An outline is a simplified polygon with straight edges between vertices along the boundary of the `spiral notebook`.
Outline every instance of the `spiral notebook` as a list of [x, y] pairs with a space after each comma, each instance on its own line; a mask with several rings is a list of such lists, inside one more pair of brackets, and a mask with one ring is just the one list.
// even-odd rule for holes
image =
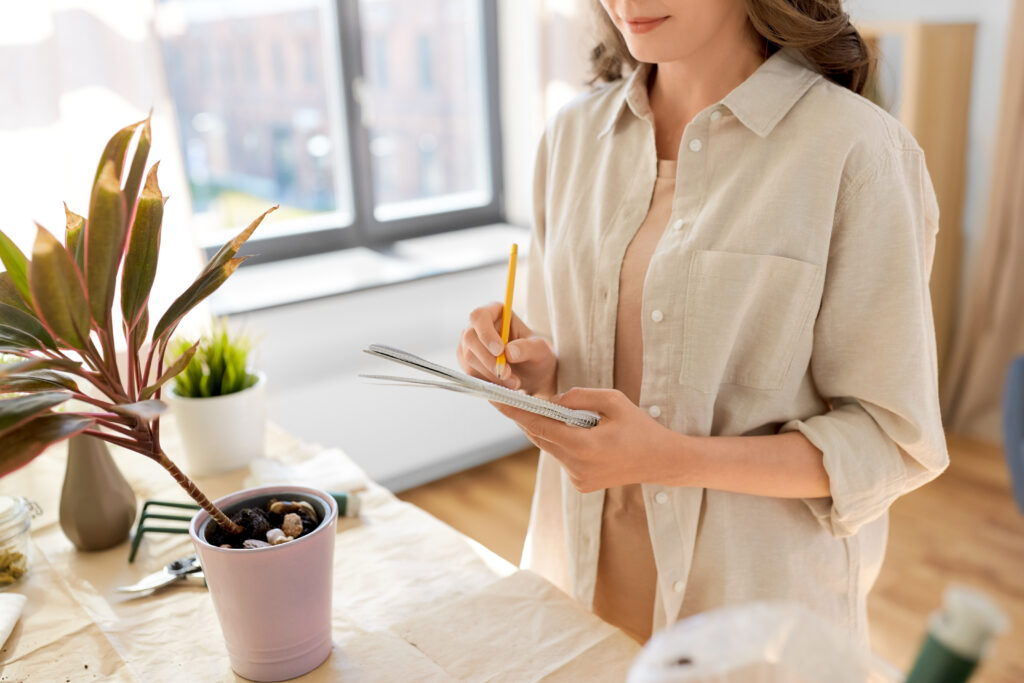
[[474, 377], [432, 362], [405, 351], [384, 345], [372, 344], [363, 352], [408, 366], [436, 376], [442, 379], [415, 378], [372, 374], [359, 374], [364, 378], [392, 382], [398, 385], [439, 388], [470, 395], [518, 408], [572, 425], [587, 428], [595, 426], [600, 422], [598, 414], [590, 411], [570, 409], [560, 405]]

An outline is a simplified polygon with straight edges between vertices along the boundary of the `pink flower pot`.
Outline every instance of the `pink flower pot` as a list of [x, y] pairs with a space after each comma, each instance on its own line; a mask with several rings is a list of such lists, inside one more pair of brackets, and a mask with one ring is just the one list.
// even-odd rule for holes
[[228, 549], [213, 546], [206, 541], [205, 530], [211, 519], [206, 511], [200, 511], [190, 522], [190, 535], [197, 552], [221, 626], [232, 669], [241, 676], [256, 681], [280, 681], [303, 675], [320, 665], [329, 655], [332, 647], [331, 630], [333, 552], [338, 510], [335, 500], [323, 490], [293, 485], [273, 485], [244, 490], [218, 499], [215, 503], [230, 516], [241, 507], [262, 506], [271, 498], [309, 501], [321, 517], [321, 524], [310, 534], [277, 546], [250, 550]]

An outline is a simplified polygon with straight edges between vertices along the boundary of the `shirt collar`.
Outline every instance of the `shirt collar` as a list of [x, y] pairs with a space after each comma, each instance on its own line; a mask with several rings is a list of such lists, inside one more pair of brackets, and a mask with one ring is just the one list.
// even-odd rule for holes
[[[727, 95], [721, 101], [747, 128], [762, 138], [767, 136], [802, 96], [821, 76], [807, 65], [799, 54], [783, 48], [771, 56], [749, 77]], [[652, 65], [642, 62], [628, 77], [620, 92], [616, 95], [611, 112], [598, 137], [603, 137], [613, 130], [617, 122], [627, 108], [639, 119], [648, 119], [650, 115], [647, 88], [647, 84]]]

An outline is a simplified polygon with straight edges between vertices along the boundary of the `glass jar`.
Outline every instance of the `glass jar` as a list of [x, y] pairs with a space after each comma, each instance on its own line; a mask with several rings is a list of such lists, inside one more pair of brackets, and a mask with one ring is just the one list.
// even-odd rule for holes
[[31, 542], [29, 533], [31, 517], [38, 516], [40, 511], [35, 503], [24, 498], [0, 495], [0, 592], [16, 584], [29, 572], [31, 561]]

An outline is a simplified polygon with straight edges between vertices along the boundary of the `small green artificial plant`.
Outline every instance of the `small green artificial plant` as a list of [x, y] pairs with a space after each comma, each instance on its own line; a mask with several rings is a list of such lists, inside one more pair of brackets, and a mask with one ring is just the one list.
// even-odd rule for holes
[[[180, 396], [190, 398], [205, 398], [228, 395], [242, 391], [256, 384], [258, 376], [248, 371], [248, 358], [253, 346], [252, 340], [245, 334], [230, 334], [226, 322], [220, 320], [209, 333], [201, 338], [197, 349], [182, 372], [175, 377], [174, 392]], [[172, 343], [172, 355], [178, 358], [188, 353], [193, 345], [188, 339], [176, 338]]]
[[[0, 400], [0, 477], [22, 467], [54, 443], [82, 433], [139, 453], [159, 463], [220, 526], [233, 534], [241, 531], [165, 454], [160, 443], [159, 416], [167, 407], [160, 399], [162, 386], [184, 369], [196, 351], [195, 344], [165, 368], [165, 353], [179, 323], [189, 311], [221, 286], [246, 258], [236, 254], [270, 210], [260, 216], [215, 254], [191, 285], [161, 315], [150, 333], [149, 298], [157, 267], [165, 197], [158, 186], [156, 164], [143, 176], [152, 139], [149, 118], [119, 130], [107, 143], [96, 170], [87, 218], [68, 210], [64, 244], [39, 225], [30, 260], [0, 231], [0, 258], [6, 270], [0, 273], [0, 354], [16, 356], [19, 362], [0, 364], [0, 394], [14, 394]], [[121, 331], [126, 347], [126, 374], [122, 377], [115, 346], [113, 308], [120, 280]], [[87, 406], [57, 411], [57, 407], [71, 399]]]

